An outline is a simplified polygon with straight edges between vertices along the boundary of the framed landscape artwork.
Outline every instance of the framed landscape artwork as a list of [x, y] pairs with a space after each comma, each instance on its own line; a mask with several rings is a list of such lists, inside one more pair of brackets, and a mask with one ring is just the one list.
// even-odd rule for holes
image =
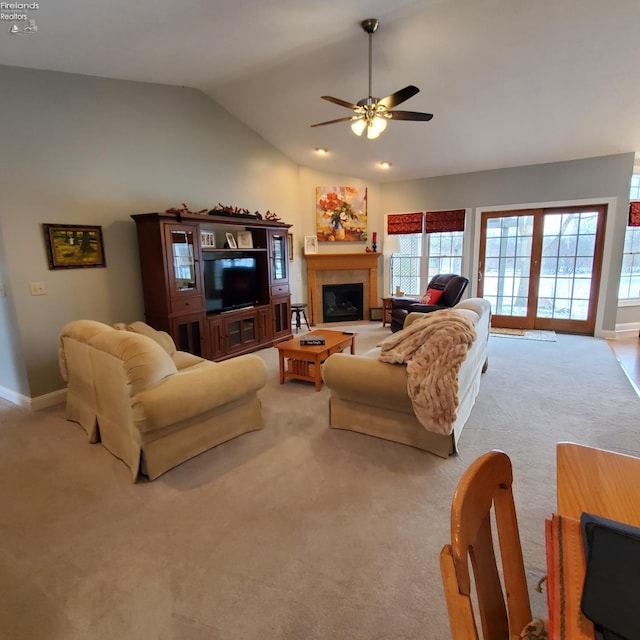
[[59, 269], [97, 267], [105, 267], [106, 263], [101, 226], [53, 224], [43, 224], [48, 261], [50, 270]]
[[367, 187], [335, 187], [316, 187], [316, 228], [318, 242], [367, 242]]

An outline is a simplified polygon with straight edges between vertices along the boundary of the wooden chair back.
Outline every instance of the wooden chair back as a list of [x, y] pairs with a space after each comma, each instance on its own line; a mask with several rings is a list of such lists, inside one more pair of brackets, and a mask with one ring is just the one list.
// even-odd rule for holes
[[[531, 611], [512, 489], [513, 478], [511, 461], [505, 452], [493, 450], [476, 459], [463, 474], [453, 498], [451, 512], [451, 543], [444, 546], [439, 557], [453, 640], [475, 640], [479, 639], [477, 619], [481, 622], [482, 637], [487, 640], [507, 640], [520, 637], [520, 633], [531, 620]], [[503, 593], [492, 533], [491, 516], [493, 510], [505, 589]], [[474, 612], [472, 593], [474, 583], [478, 612]]]

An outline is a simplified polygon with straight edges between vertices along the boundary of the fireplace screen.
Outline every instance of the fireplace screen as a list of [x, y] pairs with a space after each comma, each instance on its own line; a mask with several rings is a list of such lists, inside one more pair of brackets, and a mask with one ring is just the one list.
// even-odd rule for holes
[[334, 322], [363, 320], [363, 283], [352, 283], [354, 284], [323, 285], [322, 290], [323, 312], [323, 323]]

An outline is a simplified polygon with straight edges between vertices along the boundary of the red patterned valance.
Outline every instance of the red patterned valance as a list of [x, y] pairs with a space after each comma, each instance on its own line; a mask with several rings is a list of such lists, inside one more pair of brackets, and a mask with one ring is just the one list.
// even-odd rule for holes
[[421, 211], [417, 213], [389, 214], [387, 218], [387, 235], [410, 234], [422, 232], [422, 224], [424, 215]]
[[458, 210], [426, 212], [425, 229], [426, 233], [450, 232], [457, 231], [464, 231], [465, 213], [464, 209]]
[[640, 201], [634, 201], [630, 202], [629, 213], [629, 217], [628, 226], [640, 226]]

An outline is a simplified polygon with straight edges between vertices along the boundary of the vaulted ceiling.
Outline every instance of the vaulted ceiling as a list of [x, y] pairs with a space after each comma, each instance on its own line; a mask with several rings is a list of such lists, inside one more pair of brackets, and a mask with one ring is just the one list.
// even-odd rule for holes
[[[136, 0], [45, 0], [27, 14], [39, 28], [36, 33], [9, 34], [10, 21], [1, 22], [0, 55], [1, 64], [198, 88], [297, 163], [325, 171], [380, 181], [409, 179], [628, 152], [640, 150], [640, 36], [640, 2], [633, 0], [354, 0]], [[320, 99], [328, 94], [354, 103], [368, 95], [368, 37], [360, 28], [361, 19], [378, 17], [382, 24], [373, 38], [373, 96], [382, 97], [412, 83], [421, 91], [398, 108], [434, 113], [432, 122], [392, 122], [377, 140], [355, 137], [347, 122], [313, 129], [310, 124], [350, 115], [347, 109]], [[320, 158], [312, 151], [316, 147], [326, 147], [330, 154]], [[378, 161], [392, 162], [391, 170], [380, 170]]]

